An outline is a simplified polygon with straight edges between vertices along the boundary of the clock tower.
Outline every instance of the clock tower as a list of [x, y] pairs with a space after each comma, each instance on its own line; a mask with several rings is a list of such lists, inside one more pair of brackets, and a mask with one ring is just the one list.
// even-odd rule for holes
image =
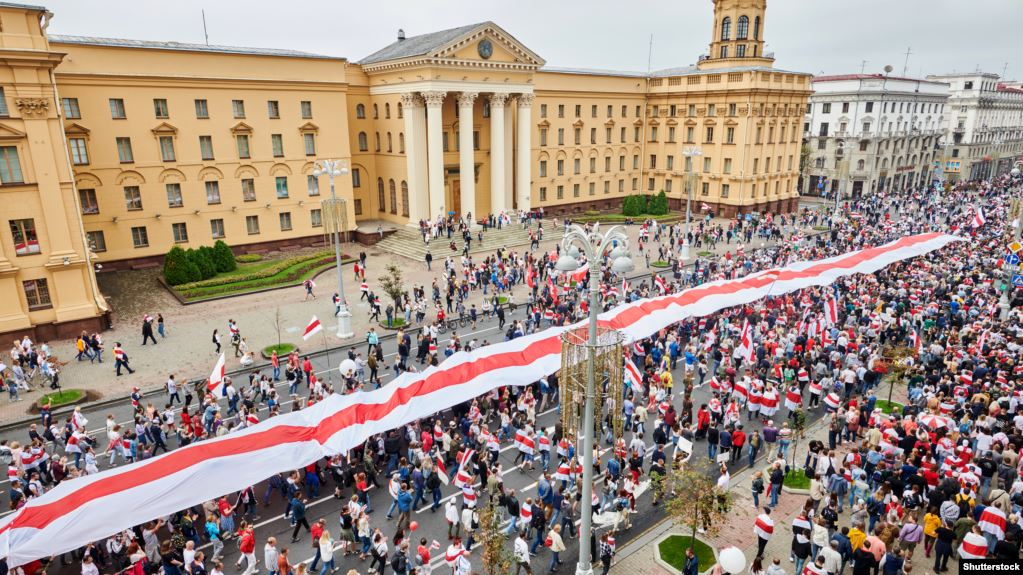
[[700, 69], [742, 66], [771, 66], [773, 59], [764, 55], [764, 42], [765, 16], [767, 0], [714, 0], [714, 16], [709, 55], [700, 62]]

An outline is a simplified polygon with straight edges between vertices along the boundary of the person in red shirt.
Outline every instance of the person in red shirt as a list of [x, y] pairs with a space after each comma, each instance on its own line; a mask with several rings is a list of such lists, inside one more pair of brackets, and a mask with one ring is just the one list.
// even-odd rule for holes
[[253, 527], [244, 520], [241, 524], [239, 536], [239, 547], [240, 555], [236, 563], [236, 568], [241, 568], [241, 562], [244, 557], [246, 564], [246, 568], [242, 575], [250, 575], [256, 572], [256, 565], [257, 561], [254, 553], [255, 549], [255, 537]]
[[235, 526], [233, 512], [234, 514], [234, 506], [228, 501], [225, 495], [218, 500], [217, 505], [221, 520], [220, 524], [221, 530], [225, 539], [229, 537], [234, 532]]
[[741, 424], [739, 424], [731, 434], [732, 447], [731, 454], [731, 460], [733, 463], [739, 461], [746, 439], [746, 435]]
[[325, 519], [321, 518], [312, 525], [310, 530], [312, 545], [316, 551], [316, 553], [309, 567], [309, 572], [315, 572], [317, 565], [321, 559], [326, 561], [330, 559], [326, 558], [322, 558], [319, 544], [319, 540], [325, 529], [326, 524]]

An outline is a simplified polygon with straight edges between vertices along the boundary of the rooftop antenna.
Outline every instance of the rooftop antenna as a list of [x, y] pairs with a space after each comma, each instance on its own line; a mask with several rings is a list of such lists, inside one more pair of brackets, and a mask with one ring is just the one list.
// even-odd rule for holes
[[908, 72], [908, 63], [909, 59], [912, 54], [911, 49], [911, 47], [907, 47], [906, 55], [905, 59], [903, 72], [903, 76], [906, 76]]
[[207, 46], [209, 46], [209, 42], [204, 8], [202, 11], [201, 9], [203, 25], [205, 42]]
[[861, 73], [862, 75], [865, 71], [865, 67], [868, 62], [868, 60], [862, 60], [861, 65]]
[[1008, 62], [1005, 62], [1003, 66], [1003, 70], [1002, 74], [1001, 79], [1006, 79], [1007, 68], [1008, 66]]
[[648, 57], [647, 76], [650, 76], [651, 71], [653, 39], [654, 37], [652, 32], [650, 36], [648, 51]]

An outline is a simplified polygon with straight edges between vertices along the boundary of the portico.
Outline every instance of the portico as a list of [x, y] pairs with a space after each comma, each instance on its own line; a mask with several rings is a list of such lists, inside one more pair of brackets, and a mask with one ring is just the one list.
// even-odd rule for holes
[[402, 35], [397, 42], [361, 62], [370, 80], [369, 94], [375, 101], [399, 97], [403, 119], [406, 179], [409, 192], [408, 205], [410, 225], [451, 213], [464, 217], [471, 214], [474, 223], [489, 214], [499, 214], [530, 207], [532, 130], [533, 74], [544, 62], [491, 22], [446, 32], [443, 38], [418, 37], [406, 41]]

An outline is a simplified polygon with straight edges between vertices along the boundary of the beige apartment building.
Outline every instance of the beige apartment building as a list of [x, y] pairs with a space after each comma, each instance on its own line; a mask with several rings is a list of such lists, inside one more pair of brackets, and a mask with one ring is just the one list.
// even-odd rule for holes
[[[591, 210], [617, 210], [626, 195], [666, 192], [674, 208], [684, 204], [690, 181], [695, 199], [726, 215], [752, 211], [788, 211], [796, 208], [801, 123], [810, 91], [810, 74], [775, 69], [773, 55], [764, 53], [766, 0], [715, 0], [709, 51], [695, 65], [646, 73], [553, 67], [492, 21], [407, 38], [400, 30], [396, 41], [358, 61], [293, 51], [52, 35], [45, 33], [51, 15], [46, 8], [0, 3], [0, 45], [6, 52], [31, 52], [48, 65], [45, 122], [56, 130], [50, 162], [69, 175], [58, 190], [40, 178], [40, 161], [25, 136], [9, 136], [26, 183], [2, 180], [0, 194], [11, 184], [30, 190], [32, 201], [19, 202], [20, 215], [9, 222], [32, 220], [41, 253], [67, 251], [55, 238], [45, 194], [66, 205], [60, 221], [80, 279], [39, 264], [49, 288], [48, 298], [29, 297], [29, 259], [18, 252], [14, 222], [0, 229], [1, 255], [11, 263], [10, 283], [0, 285], [19, 297], [0, 300], [0, 334], [34, 328], [37, 334], [69, 333], [80, 326], [61, 319], [66, 302], [88, 317], [99, 318], [106, 306], [95, 287], [94, 272], [159, 264], [170, 246], [198, 247], [222, 239], [239, 251], [322, 242], [321, 199], [330, 192], [328, 181], [312, 176], [315, 159], [345, 160], [351, 175], [335, 181], [338, 196], [348, 199], [350, 227], [378, 220], [409, 225], [447, 213], [474, 216], [543, 207], [548, 215], [569, 215]], [[9, 60], [3, 73], [9, 117], [0, 119], [0, 129], [16, 129], [25, 116], [13, 98], [31, 89]], [[77, 283], [69, 300], [55, 283]], [[81, 294], [88, 294], [92, 309], [84, 311]], [[9, 21], [25, 23], [20, 33]]]

